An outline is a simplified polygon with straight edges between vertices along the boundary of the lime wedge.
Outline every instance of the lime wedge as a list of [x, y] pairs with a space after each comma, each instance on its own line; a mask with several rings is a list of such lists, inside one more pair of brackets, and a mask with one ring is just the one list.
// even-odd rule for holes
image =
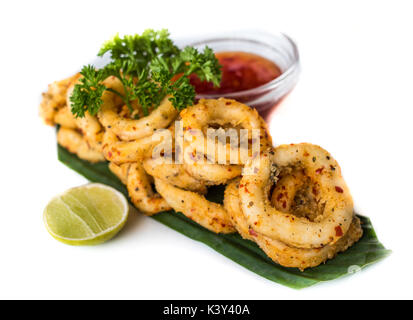
[[64, 243], [72, 245], [94, 245], [102, 243], [112, 238], [122, 229], [127, 219], [129, 210], [129, 206], [125, 196], [116, 190], [103, 184], [94, 183], [70, 189], [64, 193], [55, 197], [49, 202], [44, 211], [44, 222], [49, 233], [56, 239]]

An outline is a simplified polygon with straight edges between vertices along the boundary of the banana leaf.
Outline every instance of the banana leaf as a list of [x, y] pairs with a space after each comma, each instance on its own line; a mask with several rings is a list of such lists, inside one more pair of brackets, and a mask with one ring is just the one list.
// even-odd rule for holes
[[[151, 218], [183, 234], [192, 239], [203, 243], [249, 270], [271, 281], [296, 289], [306, 288], [321, 282], [333, 280], [359, 271], [389, 255], [391, 251], [386, 249], [379, 241], [369, 218], [360, 215], [364, 232], [362, 239], [347, 251], [317, 267], [307, 269], [303, 272], [294, 268], [286, 268], [276, 264], [253, 242], [242, 239], [238, 234], [222, 235], [215, 234], [197, 224], [183, 215], [172, 211], [159, 213]], [[90, 181], [102, 183], [113, 187], [128, 197], [127, 189], [108, 168], [108, 163], [104, 162], [93, 164], [80, 159], [75, 155], [58, 145], [58, 160]], [[210, 201], [221, 202], [223, 197], [223, 186], [209, 189], [207, 197]]]

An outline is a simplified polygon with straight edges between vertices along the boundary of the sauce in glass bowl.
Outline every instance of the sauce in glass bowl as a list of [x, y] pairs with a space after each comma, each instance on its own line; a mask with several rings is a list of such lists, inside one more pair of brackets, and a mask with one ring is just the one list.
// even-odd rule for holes
[[259, 55], [246, 52], [219, 52], [215, 54], [222, 67], [222, 80], [219, 87], [215, 87], [211, 82], [201, 81], [195, 74], [190, 77], [191, 84], [194, 85], [195, 89], [198, 94], [224, 94], [252, 89], [256, 88], [269, 82], [279, 77], [282, 73], [280, 68], [273, 62]]
[[236, 100], [256, 109], [267, 122], [273, 111], [294, 87], [298, 80], [300, 69], [299, 53], [296, 44], [287, 36], [281, 33], [272, 34], [264, 32], [246, 30], [198, 37], [196, 42], [190, 41], [182, 44], [191, 45], [201, 50], [207, 46], [214, 50], [218, 59], [223, 67], [223, 78], [220, 88], [215, 88], [210, 84], [202, 83], [192, 75], [190, 80], [195, 87], [198, 99], [216, 99], [223, 97]]

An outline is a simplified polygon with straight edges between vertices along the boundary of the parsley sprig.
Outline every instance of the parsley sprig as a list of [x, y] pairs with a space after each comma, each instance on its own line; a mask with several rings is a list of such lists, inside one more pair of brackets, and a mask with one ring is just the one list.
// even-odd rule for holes
[[[112, 39], [104, 43], [98, 54], [101, 58], [104, 54], [110, 54], [110, 61], [104, 68], [98, 69], [91, 65], [84, 66], [81, 71], [80, 83], [75, 85], [73, 93], [70, 99], [72, 103], [72, 113], [77, 117], [83, 117], [86, 111], [95, 116], [103, 102], [101, 98], [104, 91], [108, 90], [120, 96], [132, 112], [132, 101], [137, 101], [142, 109], [144, 115], [149, 114], [149, 109], [157, 107], [165, 96], [170, 95], [169, 99], [177, 110], [181, 110], [192, 104], [195, 98], [195, 90], [189, 80], [189, 75], [196, 74], [203, 81], [212, 82], [215, 86], [219, 86], [221, 79], [221, 67], [212, 50], [207, 47], [201, 52], [191, 46], [180, 50], [169, 37], [169, 32], [165, 30], [156, 31], [147, 29], [142, 35], [127, 35], [122, 38], [117, 35]], [[120, 80], [123, 86], [123, 94], [105, 86], [103, 82], [108, 76], [115, 76]]]

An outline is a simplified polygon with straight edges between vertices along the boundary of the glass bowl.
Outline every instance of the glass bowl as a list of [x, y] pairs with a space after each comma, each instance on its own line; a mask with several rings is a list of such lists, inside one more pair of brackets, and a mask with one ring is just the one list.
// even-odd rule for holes
[[[272, 111], [294, 87], [298, 80], [300, 69], [300, 64], [298, 48], [292, 39], [282, 33], [272, 34], [254, 31], [239, 31], [237, 32], [230, 32], [217, 35], [198, 37], [196, 41], [187, 41], [186, 44], [191, 45], [199, 49], [207, 46], [211, 48], [216, 52], [233, 51], [241, 51], [259, 55], [273, 62], [281, 69], [282, 73], [279, 77], [267, 83], [256, 88], [237, 92], [224, 94], [224, 97], [237, 100], [257, 109], [260, 114], [266, 119], [268, 119]], [[222, 94], [198, 94], [196, 99], [216, 99], [222, 96]]]

